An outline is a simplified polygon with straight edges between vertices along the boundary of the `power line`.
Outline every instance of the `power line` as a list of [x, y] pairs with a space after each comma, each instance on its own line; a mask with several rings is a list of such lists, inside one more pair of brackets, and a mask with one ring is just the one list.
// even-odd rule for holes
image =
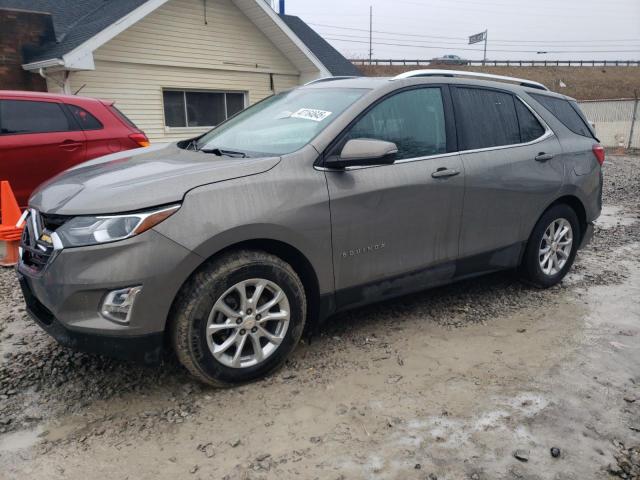
[[[550, 54], [553, 53], [614, 53], [637, 52], [639, 50], [578, 50], [574, 51], [568, 50], [556, 50], [554, 51], [550, 50], [545, 52]], [[411, 44], [378, 42], [374, 41], [373, 45], [396, 46], [430, 49], [437, 49], [441, 50], [444, 48], [437, 46], [431, 46]], [[505, 53], [509, 52], [514, 53], [537, 53], [537, 50], [520, 50], [492, 49], [492, 52], [498, 52]], [[350, 43], [362, 43], [367, 44], [370, 42], [363, 40], [348, 40], [337, 38], [326, 37], [327, 40], [336, 41], [340, 41]], [[482, 49], [470, 48], [456, 48], [456, 50], [473, 51], [482, 51]]]
[[[332, 25], [322, 24], [313, 23], [309, 22], [309, 25], [332, 28], [337, 29], [345, 30], [358, 31], [369, 32], [369, 29], [364, 29], [352, 27], [341, 27]], [[455, 37], [437, 36], [427, 35], [405, 34], [401, 35], [423, 37], [438, 38], [451, 39], [466, 40], [466, 37]], [[373, 30], [373, 33], [388, 33], [395, 34], [395, 32], [381, 31], [377, 30]]]
[[[579, 45], [557, 45], [544, 42], [535, 43], [531, 45], [525, 44], [521, 44], [517, 42], [501, 43], [497, 41], [492, 41], [492, 44], [504, 45], [508, 47], [511, 46], [532, 47], [538, 46], [542, 47], [553, 46], [557, 48], [561, 48], [565, 47], [576, 48], [611, 47], [617, 47], [620, 45], [603, 45], [599, 44]], [[378, 36], [378, 40], [398, 41], [402, 41], [402, 40], [420, 43], [430, 43], [433, 45], [441, 45], [464, 46], [468, 45], [468, 41], [460, 42], [455, 42], [443, 40], [411, 40], [403, 38], [385, 38], [388, 37], [403, 37], [403, 34], [382, 34], [383, 38]], [[358, 39], [368, 39], [370, 36], [360, 35], [355, 35], [331, 32], [327, 35]], [[624, 42], [624, 45], [619, 46], [631, 46], [628, 42]], [[640, 40], [638, 40], [634, 42], [640, 42]]]
[[[503, 5], [497, 10], [487, 9], [484, 3], [482, 5], [471, 3], [472, 7], [466, 6], [464, 8], [465, 12], [502, 15], [513, 13], [513, 9], [511, 12], [505, 9], [515, 7], [512, 5]], [[400, 3], [433, 9], [447, 10], [451, 11], [451, 5], [435, 5], [432, 3], [428, 5], [423, 3], [397, 0], [395, 3]], [[541, 13], [538, 8], [534, 11], [525, 13], [529, 17], [548, 17], [548, 13]], [[611, 11], [611, 9], [598, 11], [598, 15], [603, 16], [619, 16], [619, 12]], [[593, 18], [593, 12], [586, 14], [582, 14], [576, 13], [575, 10], [570, 14], [572, 18]], [[465, 3], [464, 2], [456, 0], [456, 5]], [[520, 7], [526, 8], [526, 5], [519, 6]], [[473, 8], [474, 6], [479, 8]]]
[[[558, 43], [562, 44], [567, 43], [615, 43], [640, 42], [640, 37], [633, 39], [614, 39], [600, 40], [596, 39], [584, 40], [547, 40], [543, 41], [539, 40], [514, 40], [498, 39], [492, 40], [492, 43], [497, 42], [503, 42], [507, 44], [531, 43], [541, 45], [554, 44]], [[431, 35], [390, 32], [390, 31], [373, 30], [373, 33], [385, 34], [394, 36], [403, 37], [430, 38], [452, 40], [460, 40], [467, 41], [469, 37], [455, 37]], [[309, 25], [328, 28], [343, 30], [365, 32], [369, 33], [369, 29], [364, 29], [352, 27], [342, 27], [334, 25], [311, 23], [310, 21]], [[346, 36], [346, 34], [332, 33], [330, 31], [329, 35], [339, 35]]]

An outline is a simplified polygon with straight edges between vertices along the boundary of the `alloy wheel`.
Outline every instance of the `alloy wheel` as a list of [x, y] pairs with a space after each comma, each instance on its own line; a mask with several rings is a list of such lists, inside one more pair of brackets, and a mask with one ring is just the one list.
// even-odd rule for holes
[[223, 365], [233, 368], [244, 368], [254, 366], [263, 362], [276, 351], [286, 335], [290, 321], [290, 308], [288, 299], [283, 289], [273, 282], [265, 279], [250, 279], [235, 284], [219, 297], [209, 315], [206, 328], [207, 343], [212, 354]]
[[538, 257], [539, 264], [544, 274], [550, 276], [558, 274], [564, 267], [568, 261], [571, 254], [573, 243], [573, 231], [570, 222], [562, 217], [553, 221], [546, 229], [541, 241], [539, 248]]

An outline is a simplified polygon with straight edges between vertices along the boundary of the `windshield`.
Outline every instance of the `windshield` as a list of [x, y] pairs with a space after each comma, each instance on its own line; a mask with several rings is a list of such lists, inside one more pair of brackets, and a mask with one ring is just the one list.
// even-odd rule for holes
[[352, 104], [366, 93], [366, 89], [324, 88], [320, 89], [298, 89], [274, 95], [238, 114], [227, 122], [204, 135], [197, 143], [198, 150], [209, 150], [245, 152], [252, 156], [257, 155], [281, 155], [293, 152], [305, 146]]

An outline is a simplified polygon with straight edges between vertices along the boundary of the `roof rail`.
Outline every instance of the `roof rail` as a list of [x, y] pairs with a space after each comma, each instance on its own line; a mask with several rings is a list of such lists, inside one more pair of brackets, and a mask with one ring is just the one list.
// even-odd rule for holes
[[304, 84], [304, 86], [306, 86], [318, 83], [322, 83], [336, 80], [340, 80], [357, 78], [359, 77], [353, 76], [333, 76], [331, 77], [325, 77], [313, 80]]
[[519, 85], [543, 90], [550, 90], [544, 85], [534, 81], [513, 77], [490, 74], [475, 72], [471, 72], [456, 70], [432, 69], [423, 69], [405, 72], [392, 78], [392, 80], [397, 80], [416, 77], [443, 76], [452, 77], [466, 77], [483, 79], [518, 83]]

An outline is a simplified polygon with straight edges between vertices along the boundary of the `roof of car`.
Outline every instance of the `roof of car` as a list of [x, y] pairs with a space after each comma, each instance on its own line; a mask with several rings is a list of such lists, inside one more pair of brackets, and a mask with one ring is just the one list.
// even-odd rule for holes
[[71, 95], [50, 93], [46, 92], [22, 91], [0, 90], [0, 98], [26, 98], [42, 100], [57, 100], [67, 102], [71, 100], [75, 102], [102, 102], [101, 100], [93, 98]]
[[393, 77], [359, 77], [327, 79], [320, 81], [311, 82], [305, 86], [308, 88], [351, 88], [376, 89], [389, 85], [402, 83], [402, 85], [413, 84], [440, 84], [444, 83], [451, 84], [482, 86], [514, 91], [524, 91], [536, 94], [542, 94], [564, 98], [569, 98], [559, 93], [509, 82], [497, 80], [483, 79], [465, 77], [435, 76], [424, 77], [413, 77], [402, 79], [397, 79]]

